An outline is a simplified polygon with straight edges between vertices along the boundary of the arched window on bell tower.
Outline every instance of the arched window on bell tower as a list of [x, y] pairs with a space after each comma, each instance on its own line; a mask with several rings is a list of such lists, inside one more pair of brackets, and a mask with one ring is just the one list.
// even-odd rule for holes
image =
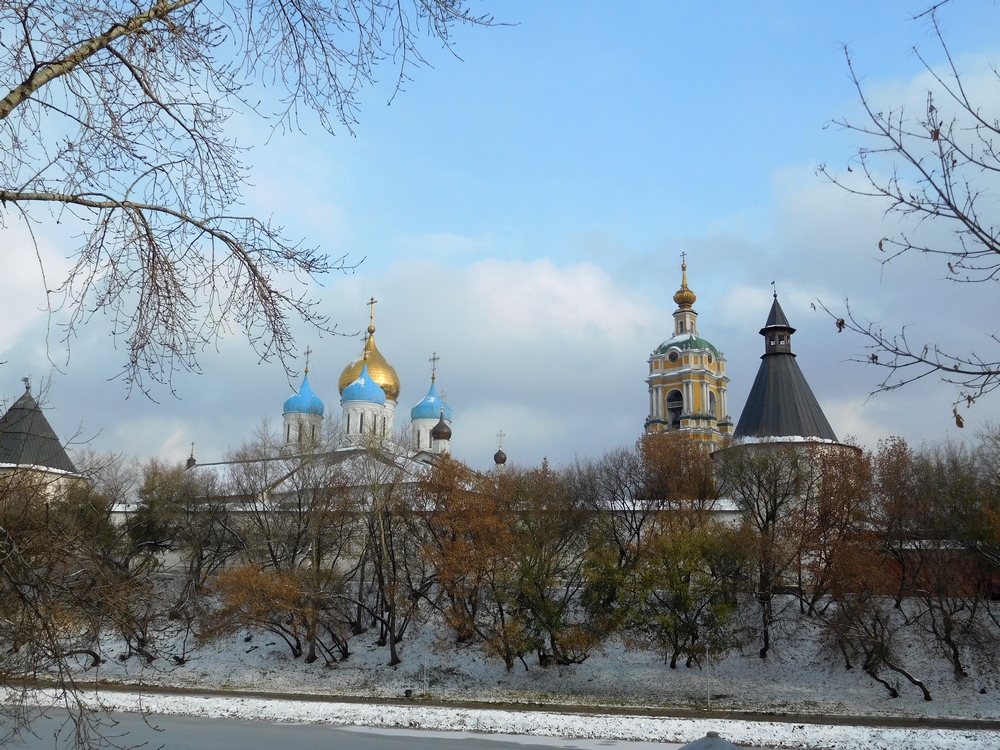
[[667, 419], [670, 429], [679, 429], [681, 425], [680, 418], [683, 411], [683, 396], [680, 390], [674, 389], [669, 392], [667, 396]]

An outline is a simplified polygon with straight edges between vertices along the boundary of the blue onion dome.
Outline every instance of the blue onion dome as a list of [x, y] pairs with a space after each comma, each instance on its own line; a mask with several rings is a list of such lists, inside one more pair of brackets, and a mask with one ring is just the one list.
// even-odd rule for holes
[[452, 409], [438, 394], [436, 387], [435, 379], [432, 377], [430, 388], [426, 396], [416, 405], [411, 410], [411, 420], [424, 419], [432, 419], [443, 414], [443, 418], [447, 421], [451, 421], [452, 417]]
[[384, 405], [386, 401], [386, 393], [372, 377], [368, 371], [367, 362], [364, 362], [359, 376], [342, 391], [341, 398], [341, 403], [360, 401]]
[[302, 384], [297, 393], [289, 398], [284, 402], [283, 413], [289, 413], [313, 414], [321, 416], [324, 414], [324, 404], [312, 390], [308, 381], [308, 369], [304, 376]]

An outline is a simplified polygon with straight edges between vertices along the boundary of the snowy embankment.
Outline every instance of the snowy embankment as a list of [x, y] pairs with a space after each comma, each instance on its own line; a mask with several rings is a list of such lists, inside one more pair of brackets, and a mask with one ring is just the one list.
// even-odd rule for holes
[[101, 697], [106, 708], [123, 711], [145, 711], [157, 714], [176, 714], [282, 722], [306, 722], [346, 725], [556, 737], [644, 741], [681, 745], [705, 736], [712, 729], [727, 739], [743, 747], [848, 750], [942, 750], [983, 750], [1000, 746], [1000, 733], [978, 730], [941, 730], [840, 726], [732, 720], [689, 719], [508, 710], [346, 703], [320, 703], [240, 697], [154, 696], [105, 692]]
[[[261, 634], [183, 649], [179, 638], [173, 653], [186, 659], [182, 665], [142, 667], [137, 659], [107, 661], [96, 669], [81, 668], [78, 678], [126, 686], [153, 685], [185, 691], [239, 691], [247, 695], [225, 696], [102, 691], [99, 697], [105, 709], [262, 720], [647, 741], [683, 744], [714, 730], [741, 746], [825, 749], [883, 748], [887, 750], [1000, 747], [1000, 731], [910, 729], [814, 724], [780, 718], [806, 714], [848, 717], [896, 717], [923, 720], [1000, 720], [1000, 678], [990, 664], [970, 662], [969, 676], [957, 681], [947, 664], [923, 644], [904, 644], [906, 664], [926, 683], [935, 700], [926, 703], [917, 689], [901, 681], [897, 700], [857, 668], [850, 670], [821, 652], [805, 626], [800, 622], [791, 635], [780, 636], [766, 661], [752, 653], [731, 655], [702, 669], [670, 669], [650, 651], [631, 651], [614, 644], [578, 666], [517, 668], [509, 672], [474, 648], [459, 647], [430, 625], [409, 634], [399, 667], [387, 667], [388, 653], [361, 635], [352, 640], [352, 657], [330, 666], [293, 659], [283, 641]], [[682, 719], [639, 715], [646, 709], [760, 713], [778, 721], [750, 721], [700, 718]], [[422, 701], [525, 704], [525, 711], [483, 707], [425, 705]], [[412, 704], [386, 705], [363, 702], [336, 702], [338, 698], [401, 701], [408, 690], [414, 698]], [[264, 693], [305, 696], [298, 700], [258, 695]]]

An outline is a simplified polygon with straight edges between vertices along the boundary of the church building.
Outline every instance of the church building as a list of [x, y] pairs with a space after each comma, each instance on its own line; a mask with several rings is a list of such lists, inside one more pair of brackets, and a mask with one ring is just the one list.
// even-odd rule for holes
[[[374, 306], [376, 301], [371, 299], [370, 322], [361, 355], [345, 366], [338, 381], [341, 405], [341, 428], [347, 446], [361, 445], [371, 436], [382, 437], [390, 441], [395, 437], [397, 405], [401, 390], [400, 381], [395, 369], [381, 353], [375, 343]], [[439, 358], [436, 353], [431, 358], [432, 372], [428, 394], [412, 408], [410, 414], [411, 449], [417, 454], [438, 455], [450, 453], [452, 409], [437, 392], [436, 369]], [[301, 453], [320, 442], [325, 406], [309, 385], [308, 351], [303, 383], [295, 394], [285, 401], [283, 411], [284, 435], [284, 453], [289, 454]]]
[[725, 358], [717, 348], [699, 335], [697, 324], [698, 313], [693, 308], [697, 296], [688, 286], [686, 276], [686, 262], [681, 261], [682, 280], [680, 289], [672, 296], [678, 307], [673, 314], [674, 334], [655, 349], [648, 360], [649, 374], [646, 380], [649, 396], [649, 414], [645, 423], [645, 434], [677, 431], [712, 448], [721, 447], [733, 434], [733, 425], [728, 413], [727, 386], [729, 379], [725, 373]]

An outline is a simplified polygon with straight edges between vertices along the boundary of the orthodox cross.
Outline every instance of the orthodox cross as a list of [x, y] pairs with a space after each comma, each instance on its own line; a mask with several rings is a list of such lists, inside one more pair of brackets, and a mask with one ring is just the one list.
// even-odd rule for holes
[[681, 254], [682, 260], [682, 265], [686, 265], [686, 252], [682, 252]]
[[373, 297], [371, 297], [369, 302], [370, 310], [370, 330], [374, 330], [374, 305], [377, 304], [377, 300]]
[[505, 432], [501, 429], [497, 434], [498, 444], [500, 449], [502, 449], [502, 443], [503, 439], [505, 436]]
[[440, 359], [435, 350], [429, 360], [432, 366], [432, 381], [434, 381], [436, 377], [436, 365]]
[[304, 353], [305, 357], [305, 374], [308, 374], [309, 368], [309, 362], [310, 356], [312, 352], [311, 347], [307, 346], [307, 347]]

